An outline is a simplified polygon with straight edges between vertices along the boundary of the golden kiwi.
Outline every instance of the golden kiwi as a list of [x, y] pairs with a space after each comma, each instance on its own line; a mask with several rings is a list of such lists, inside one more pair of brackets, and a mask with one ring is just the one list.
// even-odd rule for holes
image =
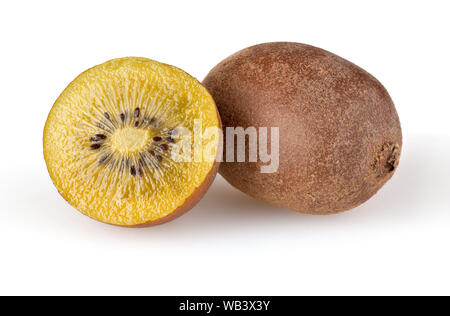
[[[205, 130], [220, 128], [220, 121], [214, 101], [205, 88], [195, 79], [178, 68], [143, 58], [122, 58], [109, 61], [86, 71], [80, 75], [63, 91], [50, 111], [44, 130], [44, 156], [50, 176], [61, 195], [73, 206], [89, 217], [110, 224], [125, 226], [136, 226], [160, 223], [170, 220], [192, 208], [205, 193], [215, 177], [218, 166], [215, 159], [219, 146], [219, 138], [215, 135], [204, 139]], [[194, 147], [191, 133], [196, 127], [201, 138], [200, 145], [209, 148], [211, 156], [205, 155], [195, 160], [190, 159], [189, 154]]]
[[352, 63], [325, 50], [299, 43], [276, 42], [258, 45], [244, 49], [227, 58], [212, 69], [203, 82], [215, 99], [224, 127], [279, 127], [279, 166], [277, 171], [272, 173], [261, 173], [262, 162], [222, 162], [219, 173], [235, 187], [255, 198], [280, 207], [313, 214], [329, 214], [343, 211], [356, 207], [370, 198], [393, 176], [398, 164], [402, 146], [402, 135], [399, 119], [393, 103], [385, 88], [371, 75]]

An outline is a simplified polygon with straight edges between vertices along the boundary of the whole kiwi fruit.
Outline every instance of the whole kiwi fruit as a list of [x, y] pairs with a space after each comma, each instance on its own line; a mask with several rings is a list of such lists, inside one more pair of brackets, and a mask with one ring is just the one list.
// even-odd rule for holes
[[[398, 114], [386, 89], [370, 74], [354, 64], [325, 50], [308, 45], [290, 42], [277, 42], [257, 45], [242, 50], [225, 59], [211, 70], [203, 82], [215, 100], [225, 129], [229, 127], [279, 127], [279, 165], [277, 171], [270, 173], [261, 173], [261, 166], [268, 164], [259, 159], [255, 162], [223, 161], [218, 172], [233, 186], [257, 199], [280, 207], [313, 214], [331, 214], [351, 209], [363, 203], [376, 193], [393, 175], [398, 165], [402, 146], [402, 134]], [[230, 142], [225, 131], [225, 143]], [[250, 149], [246, 141], [246, 153]]]

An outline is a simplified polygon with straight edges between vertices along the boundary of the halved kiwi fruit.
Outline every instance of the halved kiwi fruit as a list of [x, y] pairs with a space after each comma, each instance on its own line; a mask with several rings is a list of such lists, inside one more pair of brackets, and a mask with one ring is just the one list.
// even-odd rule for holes
[[[402, 135], [398, 115], [389, 94], [379, 81], [358, 66], [325, 50], [300, 43], [277, 42], [261, 44], [244, 49], [227, 58], [212, 69], [203, 82], [216, 101], [224, 127], [260, 127], [279, 128], [279, 168], [274, 173], [261, 173], [261, 167], [268, 162], [247, 162], [226, 161], [221, 164], [219, 172], [235, 187], [255, 198], [281, 207], [312, 214], [331, 214], [354, 208], [370, 198], [392, 177], [398, 165], [402, 144]], [[246, 143], [246, 153], [250, 149]]]
[[[219, 137], [202, 138], [207, 128], [220, 128], [220, 121], [214, 101], [205, 88], [195, 79], [178, 68], [143, 58], [122, 58], [112, 60], [88, 70], [77, 77], [62, 93], [52, 108], [44, 129], [44, 154], [50, 176], [61, 195], [72, 205], [87, 216], [106, 223], [124, 226], [135, 226], [159, 223], [172, 219], [193, 207], [205, 193], [215, 177], [218, 166], [215, 159], [219, 146]], [[210, 157], [203, 156], [195, 161], [186, 155], [194, 146], [190, 132], [196, 128], [194, 124], [199, 124], [200, 144], [211, 149]], [[183, 159], [177, 159], [184, 154]]]

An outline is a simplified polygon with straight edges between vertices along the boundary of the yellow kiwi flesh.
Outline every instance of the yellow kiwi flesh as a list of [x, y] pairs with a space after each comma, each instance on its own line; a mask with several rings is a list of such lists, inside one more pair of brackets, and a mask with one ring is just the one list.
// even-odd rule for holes
[[50, 176], [61, 195], [73, 206], [87, 216], [106, 223], [123, 226], [137, 226], [158, 223], [171, 219], [191, 208], [206, 191], [217, 171], [215, 159], [219, 143], [219, 137], [201, 138], [200, 145], [211, 149], [211, 156], [200, 159], [176, 159], [174, 153], [183, 154], [195, 151], [192, 139], [198, 135], [188, 133], [195, 130], [200, 122], [199, 135], [203, 135], [208, 128], [220, 128], [220, 122], [214, 101], [205, 88], [195, 79], [178, 68], [143, 58], [122, 58], [109, 61], [86, 71], [77, 77], [63, 92], [52, 107], [44, 129], [44, 156]]

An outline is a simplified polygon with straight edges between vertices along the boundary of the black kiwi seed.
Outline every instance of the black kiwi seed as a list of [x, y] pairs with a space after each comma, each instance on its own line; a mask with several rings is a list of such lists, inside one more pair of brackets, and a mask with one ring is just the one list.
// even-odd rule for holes
[[142, 168], [138, 168], [138, 174], [141, 178], [143, 176], [143, 172]]
[[158, 155], [156, 155], [156, 159], [160, 162], [163, 160], [162, 156]]
[[99, 138], [97, 139], [102, 139], [102, 140], [107, 138], [107, 136], [103, 134], [96, 134], [95, 137]]
[[99, 149], [101, 146], [102, 145], [98, 143], [96, 144], [92, 144], [90, 147], [90, 149], [95, 150]]
[[131, 166], [130, 171], [131, 175], [134, 176], [136, 175], [136, 171], [135, 166]]
[[166, 141], [170, 143], [174, 143], [175, 141], [176, 140], [170, 137], [168, 137], [167, 136]]
[[121, 113], [120, 116], [121, 121], [123, 122], [125, 119], [125, 114], [123, 113]]
[[152, 124], [156, 122], [156, 118], [154, 117], [150, 120], [150, 124]]
[[99, 163], [102, 164], [108, 159], [108, 155], [106, 155], [104, 156], [99, 159]]
[[106, 112], [104, 112], [104, 116], [109, 120], [110, 119], [110, 115]]
[[134, 125], [136, 127], [140, 126], [139, 125], [139, 121], [136, 121]]
[[149, 150], [149, 153], [153, 156], [155, 156], [155, 152], [153, 150]]
[[163, 139], [159, 136], [157, 136], [153, 138], [153, 141], [158, 142], [162, 140]]
[[160, 148], [165, 151], [169, 150], [167, 149], [169, 148], [167, 144], [160, 144]]
[[137, 107], [134, 111], [134, 116], [135, 118], [139, 117], [140, 113], [140, 109], [138, 108]]

